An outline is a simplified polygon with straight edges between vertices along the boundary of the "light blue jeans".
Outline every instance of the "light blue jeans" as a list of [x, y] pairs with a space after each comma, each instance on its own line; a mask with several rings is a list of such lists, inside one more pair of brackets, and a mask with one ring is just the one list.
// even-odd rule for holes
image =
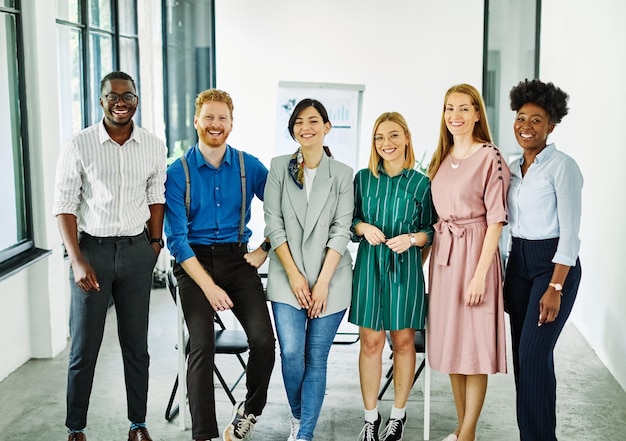
[[297, 309], [284, 303], [272, 302], [272, 306], [281, 353], [282, 375], [293, 418], [300, 419], [300, 427], [297, 438], [309, 441], [313, 440], [313, 433], [321, 410], [326, 388], [327, 365], [328, 355], [333, 341], [344, 314], [345, 310], [321, 318], [309, 319], [305, 309]]

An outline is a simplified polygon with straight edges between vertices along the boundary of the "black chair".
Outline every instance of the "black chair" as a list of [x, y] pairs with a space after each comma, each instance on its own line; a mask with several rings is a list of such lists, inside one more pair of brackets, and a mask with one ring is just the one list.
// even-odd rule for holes
[[[247, 367], [246, 363], [241, 355], [249, 350], [247, 337], [244, 331], [227, 329], [218, 313], [214, 313], [214, 320], [216, 325], [215, 334], [215, 354], [228, 354], [236, 356], [242, 368], [241, 372], [235, 382], [228, 384], [215, 363], [214, 372], [232, 404], [236, 404], [236, 400], [232, 393], [239, 384], [245, 375]], [[174, 402], [179, 385], [179, 378], [183, 378], [186, 374], [186, 360], [190, 350], [189, 341], [189, 336], [186, 330], [182, 313], [182, 309], [178, 303], [178, 285], [171, 269], [167, 273], [167, 285], [174, 301], [178, 306], [179, 343], [176, 348], [180, 350], [181, 342], [184, 349], [184, 354], [179, 353], [179, 371], [172, 389], [165, 413], [165, 418], [169, 423], [179, 412], [179, 406], [181, 402], [186, 401], [186, 382], [179, 394], [179, 403], [174, 406]], [[186, 429], [184, 419], [181, 417], [181, 429]]]

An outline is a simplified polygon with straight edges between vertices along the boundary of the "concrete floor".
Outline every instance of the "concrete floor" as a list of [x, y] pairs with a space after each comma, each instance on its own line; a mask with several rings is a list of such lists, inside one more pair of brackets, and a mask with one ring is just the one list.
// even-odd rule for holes
[[[568, 324], [557, 346], [556, 359], [558, 383], [558, 435], [561, 440], [572, 441], [623, 440], [626, 432], [626, 394], [598, 359], [576, 329]], [[51, 439], [66, 440], [64, 424], [67, 350], [54, 359], [31, 360], [0, 383], [0, 441]], [[180, 431], [178, 417], [170, 423], [164, 420], [164, 411], [177, 370], [175, 306], [166, 290], [158, 289], [153, 291], [150, 331], [151, 371], [147, 423], [155, 441], [191, 440], [191, 431]], [[332, 348], [329, 362], [327, 395], [316, 431], [316, 440], [334, 441], [356, 440], [362, 424], [362, 410], [357, 365], [359, 347], [357, 343], [350, 345], [337, 345]], [[115, 330], [115, 314], [111, 309], [95, 379], [86, 434], [91, 441], [125, 440], [128, 428], [121, 358]], [[508, 441], [518, 439], [514, 409], [514, 387], [512, 374], [491, 376], [486, 400], [478, 427], [478, 438], [482, 441]], [[288, 407], [282, 383], [278, 358], [270, 387], [268, 404], [257, 426], [255, 439], [259, 441], [285, 441], [288, 435]], [[433, 371], [431, 385], [431, 440], [439, 441], [455, 428], [456, 417], [448, 377]], [[423, 384], [419, 380], [413, 389], [408, 406], [409, 417], [405, 441], [422, 440]], [[229, 422], [232, 406], [221, 389], [216, 392], [220, 428]], [[228, 367], [236, 365], [230, 356], [217, 356], [217, 362], [225, 373], [235, 372]], [[392, 404], [390, 389], [380, 403], [379, 408], [386, 419]], [[245, 396], [244, 386], [240, 385], [235, 392], [236, 398]], [[385, 358], [385, 369], [391, 363]]]

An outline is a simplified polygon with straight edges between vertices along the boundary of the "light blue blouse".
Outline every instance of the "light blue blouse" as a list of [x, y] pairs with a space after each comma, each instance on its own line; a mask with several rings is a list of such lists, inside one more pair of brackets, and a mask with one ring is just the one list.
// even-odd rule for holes
[[552, 262], [574, 267], [580, 248], [579, 232], [581, 217], [581, 195], [583, 183], [583, 178], [575, 159], [556, 149], [555, 144], [549, 144], [537, 155], [523, 178], [521, 171], [523, 157], [511, 162], [510, 167], [512, 174], [508, 195], [509, 221], [511, 235], [516, 238], [535, 240], [559, 238], [559, 243]]

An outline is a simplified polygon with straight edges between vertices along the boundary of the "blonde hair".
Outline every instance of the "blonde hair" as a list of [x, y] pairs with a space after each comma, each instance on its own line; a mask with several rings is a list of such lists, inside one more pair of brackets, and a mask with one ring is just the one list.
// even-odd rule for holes
[[376, 119], [372, 132], [371, 145], [371, 152], [368, 167], [373, 176], [378, 177], [378, 167], [382, 159], [375, 146], [374, 137], [380, 124], [387, 121], [394, 122], [401, 126], [407, 138], [407, 144], [405, 148], [405, 160], [403, 165], [403, 169], [412, 169], [415, 164], [415, 156], [412, 144], [412, 137], [407, 122], [401, 114], [397, 112], [385, 112]]
[[199, 93], [196, 98], [195, 103], [195, 115], [197, 116], [200, 114], [203, 104], [213, 101], [216, 102], [222, 102], [226, 104], [229, 108], [231, 120], [233, 117], [233, 113], [234, 107], [232, 99], [228, 93], [224, 91], [217, 89], [208, 89]]
[[433, 155], [427, 171], [428, 178], [433, 179], [445, 157], [449, 154], [450, 150], [453, 145], [453, 139], [452, 135], [447, 128], [445, 120], [445, 107], [449, 96], [453, 93], [460, 93], [469, 96], [472, 104], [479, 115], [479, 119], [475, 124], [472, 136], [474, 141], [485, 143], [492, 143], [492, 139], [488, 123], [485, 104], [479, 92], [474, 86], [467, 84], [458, 84], [450, 88], [445, 94], [440, 125], [440, 133], [437, 148]]

